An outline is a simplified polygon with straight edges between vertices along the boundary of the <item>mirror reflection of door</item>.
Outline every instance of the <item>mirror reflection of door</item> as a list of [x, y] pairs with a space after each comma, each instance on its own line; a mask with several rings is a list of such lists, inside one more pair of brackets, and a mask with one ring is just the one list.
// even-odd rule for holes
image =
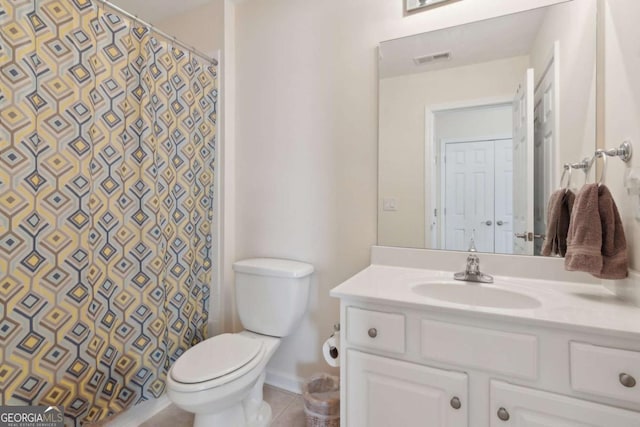
[[484, 252], [513, 253], [513, 241], [511, 232], [512, 216], [512, 140], [507, 138], [499, 140], [444, 142], [444, 177], [443, 195], [444, 201], [444, 250], [467, 250], [473, 236], [477, 250]]
[[559, 164], [557, 160], [558, 156], [557, 134], [558, 118], [558, 99], [559, 93], [555, 84], [559, 80], [558, 73], [559, 42], [555, 41], [554, 45], [546, 66], [542, 75], [535, 75], [536, 85], [534, 95], [534, 171], [538, 171], [534, 176], [533, 200], [534, 224], [533, 228], [534, 236], [534, 255], [540, 255], [546, 231], [546, 204], [557, 184]]
[[513, 131], [514, 191], [514, 253], [522, 255], [533, 255], [533, 231], [534, 155], [534, 130], [533, 126], [534, 70], [530, 67], [526, 72], [523, 80], [516, 90], [513, 103]]
[[434, 140], [439, 141], [437, 181], [433, 183], [432, 194], [439, 199], [432, 202], [438, 207], [435, 212], [437, 247], [449, 250], [468, 250], [472, 235], [477, 249], [482, 252], [513, 253], [513, 235], [512, 230], [513, 216], [512, 109], [511, 103], [487, 104], [435, 111], [433, 119]]

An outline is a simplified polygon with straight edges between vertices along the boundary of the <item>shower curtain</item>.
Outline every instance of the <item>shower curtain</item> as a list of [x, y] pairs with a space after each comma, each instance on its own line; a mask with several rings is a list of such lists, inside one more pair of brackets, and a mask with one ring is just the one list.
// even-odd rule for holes
[[0, 405], [63, 405], [68, 426], [98, 420], [164, 393], [167, 370], [184, 351], [205, 338], [212, 264], [213, 177], [216, 137], [217, 72], [214, 64], [157, 38], [148, 30], [87, 0], [0, 0]]

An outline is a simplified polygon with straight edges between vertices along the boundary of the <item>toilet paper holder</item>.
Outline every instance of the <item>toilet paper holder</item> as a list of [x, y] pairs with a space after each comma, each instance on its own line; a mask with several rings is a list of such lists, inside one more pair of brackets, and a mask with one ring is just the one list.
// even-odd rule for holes
[[[338, 357], [338, 350], [335, 346], [331, 346], [329, 351], [332, 358], [334, 358], [334, 359]], [[330, 337], [331, 337], [340, 332], [340, 323], [337, 323], [333, 325], [334, 332], [332, 333]]]

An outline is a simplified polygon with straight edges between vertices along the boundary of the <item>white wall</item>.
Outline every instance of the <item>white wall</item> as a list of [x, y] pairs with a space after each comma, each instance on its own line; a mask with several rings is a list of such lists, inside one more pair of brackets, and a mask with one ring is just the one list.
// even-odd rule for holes
[[175, 37], [188, 45], [196, 48], [204, 53], [211, 55], [218, 50], [222, 50], [224, 46], [224, 25], [225, 21], [224, 8], [224, 0], [210, 0], [208, 3], [185, 12], [153, 23], [155, 25], [163, 31]]
[[[640, 17], [640, 3], [636, 0], [604, 0], [604, 140], [599, 144], [606, 148], [617, 147], [624, 139], [631, 139], [635, 150], [634, 157], [627, 165], [616, 158], [610, 158], [607, 170], [606, 181], [617, 203], [624, 225], [632, 268], [640, 271], [640, 222], [634, 218], [637, 212], [636, 208], [638, 202], [637, 195], [633, 198], [627, 195], [624, 185], [624, 176], [632, 170], [640, 174], [640, 51], [637, 44], [640, 39], [640, 27], [637, 22]], [[640, 296], [640, 282], [634, 284], [636, 293]]]
[[[430, 231], [425, 232], [425, 213], [432, 210], [430, 185], [425, 190], [425, 133], [432, 133], [432, 123], [425, 124], [425, 108], [433, 109], [467, 102], [478, 103], [492, 99], [510, 100], [513, 96], [530, 62], [527, 55], [472, 65], [382, 79], [379, 86], [379, 159], [378, 241], [380, 245], [423, 248], [430, 247]], [[383, 211], [383, 198], [397, 199], [397, 211]], [[429, 163], [427, 171], [434, 166]]]
[[402, 0], [329, 0], [312, 2], [305, 0], [255, 0], [236, 3], [235, 18], [237, 120], [236, 125], [236, 258], [255, 256], [280, 256], [308, 261], [317, 267], [308, 314], [294, 335], [286, 339], [268, 367], [273, 378], [293, 381], [319, 371], [331, 371], [321, 358], [320, 347], [338, 316], [338, 301], [328, 297], [329, 290], [368, 264], [370, 246], [376, 243], [377, 157], [377, 44], [381, 41], [550, 4], [558, 0], [467, 0], [404, 17]]

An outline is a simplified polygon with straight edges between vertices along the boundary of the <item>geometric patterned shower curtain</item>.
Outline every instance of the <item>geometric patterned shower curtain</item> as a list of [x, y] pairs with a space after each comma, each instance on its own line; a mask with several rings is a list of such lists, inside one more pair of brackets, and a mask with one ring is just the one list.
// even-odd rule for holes
[[150, 31], [87, 0], [0, 0], [0, 403], [11, 405], [63, 405], [69, 426], [97, 420], [163, 394], [168, 367], [186, 350], [206, 337], [212, 246], [211, 232], [216, 124], [217, 66], [154, 37]]

